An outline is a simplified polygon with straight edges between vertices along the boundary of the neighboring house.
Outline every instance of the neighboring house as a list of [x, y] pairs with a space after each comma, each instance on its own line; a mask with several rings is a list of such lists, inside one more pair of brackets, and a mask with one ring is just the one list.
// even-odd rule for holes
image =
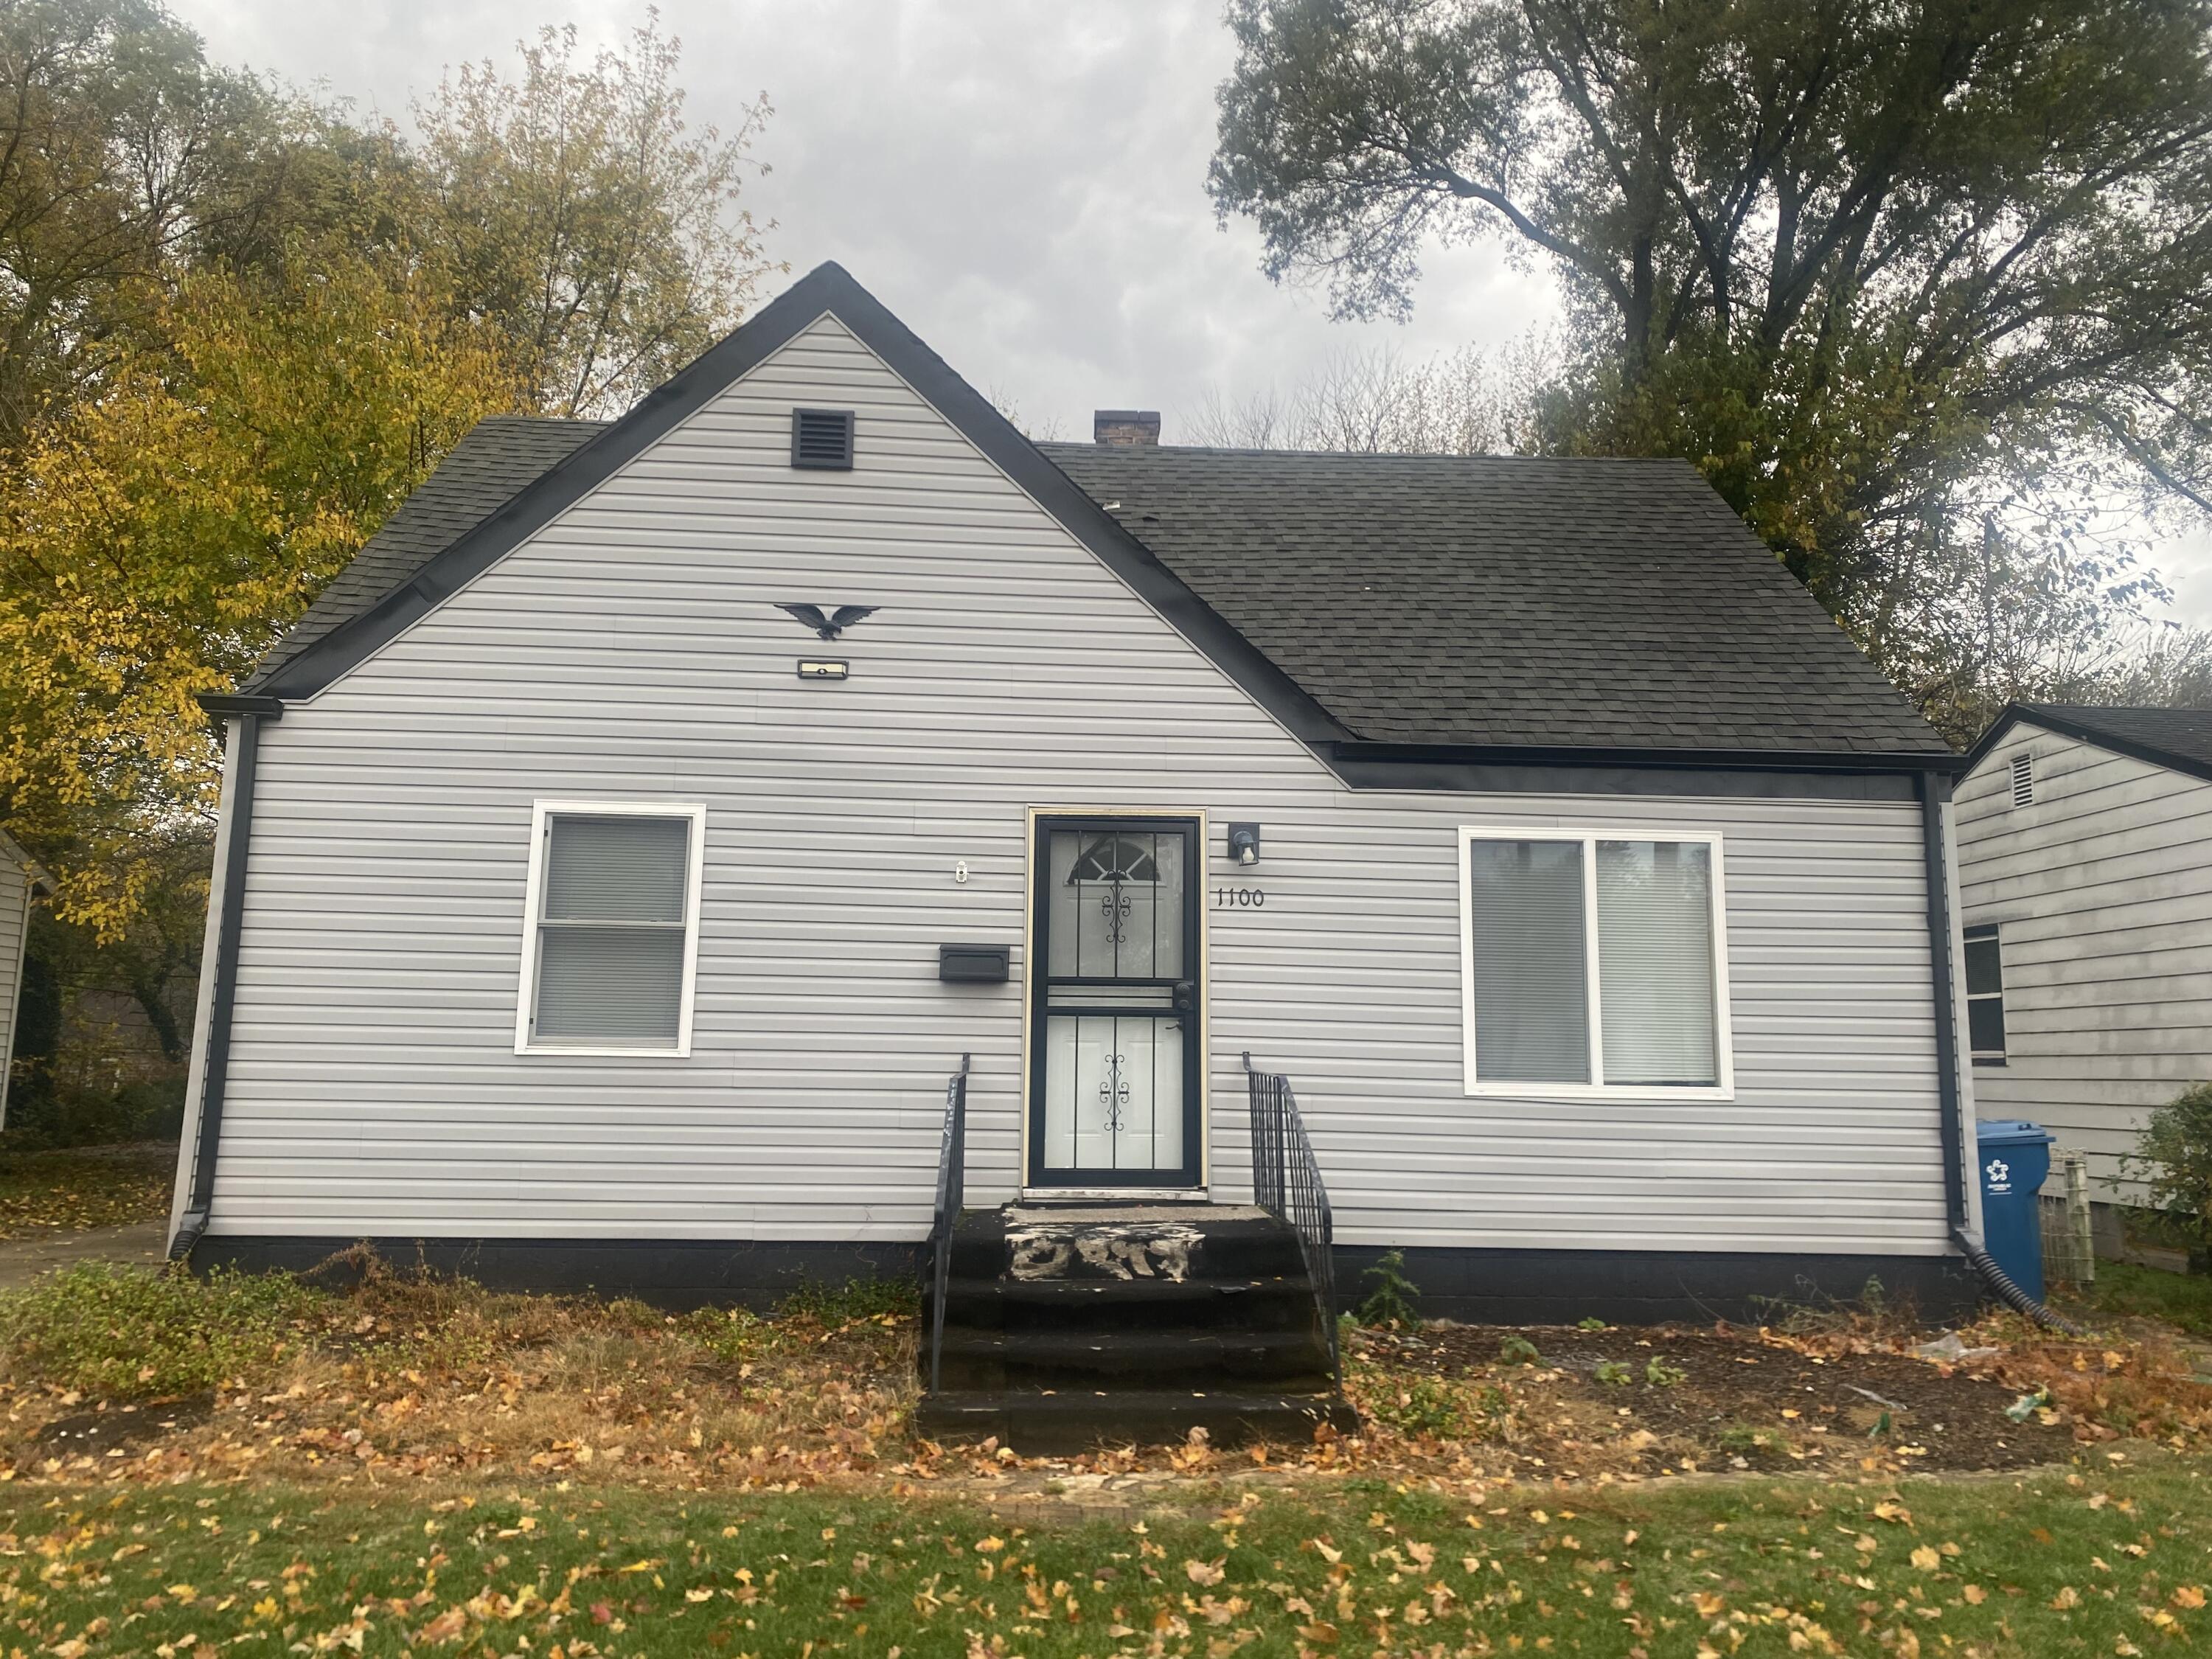
[[0, 1127], [5, 1127], [7, 1102], [23, 981], [23, 968], [33, 905], [39, 893], [52, 891], [52, 881], [42, 868], [10, 837], [0, 831]]
[[[360, 1237], [502, 1281], [726, 1297], [912, 1260], [932, 1225], [948, 1077], [969, 1054], [966, 1202], [1152, 1200], [1128, 1215], [1161, 1227], [1251, 1194], [1244, 1056], [1293, 1082], [1349, 1268], [1398, 1247], [1436, 1314], [1704, 1317], [1765, 1295], [1856, 1294], [1869, 1275], [1934, 1302], [1957, 1299], [1965, 1102], [1954, 1040], [1942, 805], [1957, 760], [1691, 468], [1678, 462], [1245, 453], [1158, 447], [1158, 417], [1101, 419], [1102, 446], [1032, 445], [839, 268], [823, 266], [612, 425], [497, 419], [479, 425], [234, 696], [214, 910], [174, 1227], [198, 1260], [301, 1266]], [[1034, 1207], [1004, 1218], [1021, 1273], [1071, 1258]]]
[[2212, 1074], [2212, 710], [2014, 704], [1972, 750], [1955, 807], [1975, 1097], [1982, 1116], [2034, 1120], [2088, 1155], [2093, 1194], [2100, 1202], [2138, 1200], [2140, 1186], [2123, 1180], [2120, 1164], [2150, 1110]]

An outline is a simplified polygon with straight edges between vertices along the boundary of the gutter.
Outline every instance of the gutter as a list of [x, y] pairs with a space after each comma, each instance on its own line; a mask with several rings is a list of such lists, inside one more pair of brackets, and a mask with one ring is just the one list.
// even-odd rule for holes
[[2084, 1334], [2081, 1328], [2026, 1293], [2003, 1271], [1969, 1226], [1965, 1177], [1955, 991], [1951, 947], [1952, 930], [1942, 810], [1950, 793], [1948, 775], [1931, 769], [1917, 774], [1917, 792], [1923, 815], [1924, 866], [1939, 1073], [1939, 1106], [1948, 1219], [1951, 1237], [1971, 1267], [1997, 1299], [2036, 1323], [2077, 1337]]
[[1944, 778], [1965, 772], [1968, 757], [1953, 752], [1927, 753], [1863, 751], [1565, 746], [1527, 744], [1447, 744], [1340, 740], [1322, 745], [1329, 757], [1346, 763], [1627, 767], [1666, 769], [1776, 770], [1850, 773], [1910, 773], [1924, 778]]
[[1950, 793], [1948, 777], [1931, 770], [1917, 774], [1917, 793], [1922, 809], [1927, 926], [1929, 938], [1939, 1082], [1939, 1103], [1948, 1224], [1955, 1237], [1966, 1237], [1969, 1220], [1966, 1196], [1955, 991], [1950, 942], [1952, 931], [1942, 810]]
[[201, 708], [214, 719], [238, 722], [222, 878], [222, 897], [214, 921], [216, 931], [201, 1097], [189, 1191], [168, 1255], [171, 1261], [186, 1260], [209, 1223], [226, 1088], [260, 726], [281, 719], [284, 706], [275, 696], [210, 693], [198, 698]]

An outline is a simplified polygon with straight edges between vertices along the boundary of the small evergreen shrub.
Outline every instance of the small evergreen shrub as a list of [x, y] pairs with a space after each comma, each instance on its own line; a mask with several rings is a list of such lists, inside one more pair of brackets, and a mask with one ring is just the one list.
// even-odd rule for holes
[[1419, 1287], [1405, 1276], [1403, 1251], [1394, 1249], [1385, 1254], [1362, 1274], [1362, 1285], [1372, 1286], [1357, 1310], [1361, 1325], [1372, 1327], [1395, 1325], [1410, 1327], [1419, 1323]]
[[229, 1380], [264, 1377], [310, 1340], [294, 1326], [329, 1298], [288, 1274], [250, 1275], [218, 1271], [196, 1278], [179, 1269], [87, 1261], [41, 1277], [27, 1288], [0, 1297], [0, 1348], [12, 1373], [110, 1398], [154, 1397], [204, 1392]]
[[1501, 1341], [1499, 1353], [1500, 1363], [1509, 1364], [1540, 1365], [1542, 1362], [1540, 1352], [1529, 1339], [1515, 1334], [1504, 1337]]
[[2212, 1247], [2212, 1083], [2198, 1083], [2166, 1105], [2154, 1109], [2138, 1136], [2135, 1151], [2122, 1159], [2123, 1176], [2143, 1182], [2165, 1230], [2198, 1249]]

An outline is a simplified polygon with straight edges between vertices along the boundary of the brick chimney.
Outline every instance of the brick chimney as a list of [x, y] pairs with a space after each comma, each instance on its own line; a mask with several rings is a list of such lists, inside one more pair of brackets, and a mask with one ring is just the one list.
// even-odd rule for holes
[[1158, 446], [1162, 419], [1158, 410], [1099, 410], [1094, 413], [1094, 441], [1097, 445], [1107, 447], [1155, 447]]

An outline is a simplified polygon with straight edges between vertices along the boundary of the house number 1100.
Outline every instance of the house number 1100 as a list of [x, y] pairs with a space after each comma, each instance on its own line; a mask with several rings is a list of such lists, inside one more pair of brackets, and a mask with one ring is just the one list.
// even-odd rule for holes
[[1264, 890], [1254, 888], [1224, 888], [1216, 889], [1216, 908], [1258, 908], [1265, 906], [1266, 899]]

